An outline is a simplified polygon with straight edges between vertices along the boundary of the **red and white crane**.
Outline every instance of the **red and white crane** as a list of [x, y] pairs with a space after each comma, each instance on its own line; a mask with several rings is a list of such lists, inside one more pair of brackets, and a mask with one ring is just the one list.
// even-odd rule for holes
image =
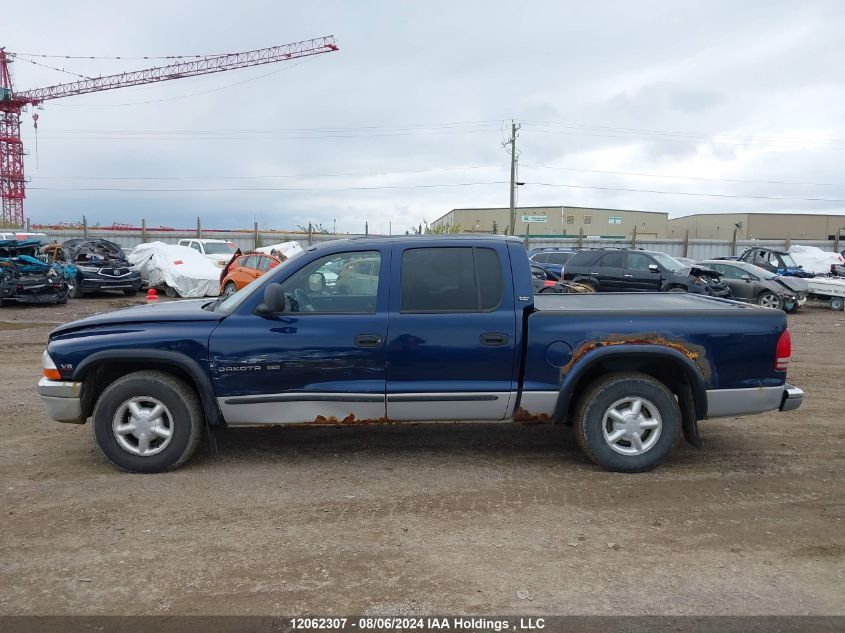
[[[24, 150], [20, 132], [21, 114], [25, 106], [37, 106], [45, 101], [71, 96], [190, 77], [301, 58], [339, 50], [332, 35], [298, 42], [245, 52], [203, 57], [184, 62], [60, 84], [18, 92], [14, 91], [8, 65], [14, 60], [15, 54], [0, 47], [0, 198], [2, 202], [2, 225], [23, 227], [24, 221], [25, 178], [24, 173]], [[37, 126], [37, 114], [32, 114]]]

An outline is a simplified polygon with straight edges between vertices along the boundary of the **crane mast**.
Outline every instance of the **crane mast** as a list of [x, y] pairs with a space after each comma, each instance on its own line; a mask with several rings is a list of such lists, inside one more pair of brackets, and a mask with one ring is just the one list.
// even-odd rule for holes
[[24, 107], [38, 105], [45, 101], [64, 97], [191, 77], [306, 57], [339, 50], [332, 35], [308, 40], [244, 52], [203, 57], [194, 60], [122, 73], [86, 79], [18, 92], [14, 91], [8, 65], [14, 60], [14, 54], [0, 47], [0, 197], [2, 201], [2, 226], [23, 226], [25, 190], [24, 163], [24, 149], [20, 131], [21, 114]]

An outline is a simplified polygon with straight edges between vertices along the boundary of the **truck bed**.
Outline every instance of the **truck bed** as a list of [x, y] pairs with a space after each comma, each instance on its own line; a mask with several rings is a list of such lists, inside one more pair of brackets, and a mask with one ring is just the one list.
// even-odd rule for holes
[[579, 312], [596, 311], [635, 313], [645, 312], [650, 313], [688, 311], [727, 312], [759, 315], [760, 308], [746, 303], [694, 294], [680, 293], [614, 292], [616, 293], [574, 294], [539, 294], [534, 297], [534, 304], [537, 311], [541, 313], [545, 311], [575, 311]]

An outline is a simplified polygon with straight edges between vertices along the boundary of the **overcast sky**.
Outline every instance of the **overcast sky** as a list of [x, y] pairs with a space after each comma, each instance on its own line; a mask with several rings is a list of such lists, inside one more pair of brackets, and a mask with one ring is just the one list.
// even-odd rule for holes
[[[520, 205], [567, 205], [668, 211], [671, 217], [697, 212], [772, 211], [845, 212], [845, 2], [776, 1], [510, 2], [319, 2], [98, 2], [44, 0], [6, 3], [2, 46], [22, 54], [124, 56], [206, 54], [247, 50], [333, 34], [341, 50], [303, 60], [46, 102], [39, 114], [38, 156], [30, 111], [23, 118], [29, 185], [26, 212], [33, 222], [89, 221], [190, 227], [200, 215], [207, 227], [250, 227], [291, 228], [313, 222], [342, 231], [401, 232], [425, 219], [431, 222], [452, 208], [508, 205], [508, 156], [503, 146], [512, 119], [522, 124], [518, 137]], [[167, 63], [140, 59], [82, 60], [30, 57], [38, 62], [91, 76]], [[74, 80], [73, 76], [19, 60], [13, 66], [15, 86], [21, 90]]]

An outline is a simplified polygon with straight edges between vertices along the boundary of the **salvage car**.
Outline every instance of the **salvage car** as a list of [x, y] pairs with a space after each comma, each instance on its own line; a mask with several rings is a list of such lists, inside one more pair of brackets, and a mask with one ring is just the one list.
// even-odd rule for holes
[[533, 263], [549, 270], [560, 276], [563, 274], [563, 270], [568, 261], [574, 256], [577, 251], [569, 248], [550, 247], [537, 249], [529, 252], [529, 258]]
[[141, 273], [132, 268], [120, 246], [108, 240], [80, 238], [68, 240], [60, 245], [55, 244], [44, 247], [44, 251], [55, 261], [74, 264], [78, 273], [71, 282], [70, 295], [74, 298], [81, 298], [86, 293], [110, 290], [122, 291], [127, 296], [135, 295], [140, 291], [142, 284]]
[[[701, 295], [654, 293], [619, 295], [585, 294], [534, 295], [527, 251], [518, 237], [436, 236], [333, 240], [311, 247], [227, 298], [135, 306], [70, 322], [50, 332], [37, 391], [53, 420], [82, 423], [91, 418], [96, 445], [113, 465], [132, 472], [160, 472], [177, 467], [191, 456], [206, 428], [286, 424], [345, 425], [432, 421], [509, 421], [571, 425], [584, 454], [606, 469], [634, 473], [654, 468], [668, 456], [680, 435], [699, 447], [698, 420], [798, 408], [804, 393], [785, 382], [792, 344], [784, 312]], [[378, 261], [377, 282], [349, 295], [321, 283], [328, 265]], [[755, 426], [747, 426], [744, 441], [749, 442]]]
[[164, 292], [166, 296], [173, 297], [179, 296], [192, 298], [219, 295], [219, 281], [220, 271], [214, 264], [194, 249], [182, 246], [155, 241], [141, 244], [135, 247], [127, 259], [140, 274], [143, 280], [149, 287]]
[[590, 286], [597, 292], [687, 292], [727, 298], [731, 296], [730, 288], [717, 271], [697, 265], [685, 265], [665, 253], [653, 251], [605, 248], [578, 252], [567, 264], [564, 273], [564, 279]]
[[561, 280], [559, 276], [547, 269], [532, 263], [531, 268], [533, 287], [535, 294], [546, 293], [556, 294], [574, 292], [578, 293], [589, 292], [594, 292], [592, 288], [581, 284]]
[[806, 303], [808, 290], [807, 281], [796, 277], [781, 277], [769, 271], [741, 261], [729, 262], [721, 260], [705, 260], [698, 264], [718, 271], [723, 274], [726, 282], [730, 287], [734, 298], [743, 301], [752, 302], [767, 308], [782, 309], [786, 312], [793, 312]]
[[213, 239], [187, 238], [189, 239], [179, 239], [178, 245], [190, 248], [200, 253], [207, 259], [212, 262], [217, 266], [221, 268], [225, 267], [237, 250], [237, 245], [229, 240]]
[[41, 242], [37, 240], [1, 240], [0, 246], [0, 305], [6, 302], [14, 302], [32, 304], [66, 304], [69, 291], [66, 276], [75, 274], [75, 268], [62, 266], [61, 264], [49, 262], [46, 257], [40, 254]]
[[277, 256], [256, 252], [243, 254], [238, 250], [221, 273], [220, 280], [220, 294], [226, 296], [233, 294], [284, 261], [284, 256]]
[[796, 277], [811, 278], [815, 276], [812, 272], [804, 271], [801, 267], [788, 252], [764, 247], [747, 248], [737, 259], [764, 269], [781, 276], [791, 276]]

